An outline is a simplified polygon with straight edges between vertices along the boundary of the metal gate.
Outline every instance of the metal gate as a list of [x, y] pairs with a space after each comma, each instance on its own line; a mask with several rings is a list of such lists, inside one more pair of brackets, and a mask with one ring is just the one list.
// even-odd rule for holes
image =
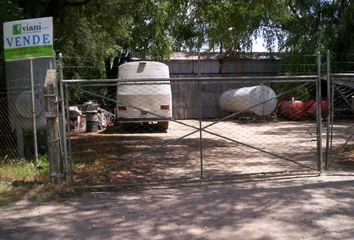
[[328, 155], [328, 169], [331, 170], [353, 170], [353, 163], [352, 159], [353, 155], [354, 139], [354, 125], [353, 121], [354, 113], [354, 73], [331, 73], [331, 93], [332, 97], [331, 106], [332, 110], [329, 115], [330, 121], [330, 129], [328, 133], [328, 149], [327, 147]]
[[[111, 183], [122, 184], [175, 180], [215, 179], [232, 177], [300, 173], [319, 172], [325, 169], [324, 153], [326, 153], [322, 140], [326, 135], [322, 125], [327, 116], [321, 112], [321, 58], [317, 55], [317, 74], [312, 75], [274, 76], [201, 77], [193, 78], [147, 79], [138, 82], [134, 79], [126, 79], [123, 83], [117, 79], [78, 79], [70, 80], [60, 79], [63, 96], [62, 112], [66, 113], [67, 128], [63, 130], [67, 139], [67, 159], [68, 173], [72, 171], [75, 183], [89, 182], [93, 184]], [[167, 80], [171, 82], [173, 119], [164, 117], [141, 104], [144, 98], [136, 98], [135, 102], [125, 102], [116, 99], [117, 85], [122, 84], [137, 86], [144, 86], [144, 95], [155, 96], [158, 103], [159, 97], [154, 91], [158, 85], [164, 84]], [[141, 113], [158, 117], [159, 121], [140, 122], [132, 124], [117, 121], [113, 126], [100, 126], [99, 118], [109, 118], [104, 112], [120, 111], [119, 106], [133, 109]], [[247, 103], [232, 110], [221, 106], [231, 104], [235, 96], [226, 92], [234, 93], [239, 90], [250, 91], [247, 97]], [[252, 94], [251, 89], [262, 92], [265, 88], [273, 93], [264, 95]], [[158, 123], [162, 120], [170, 121], [166, 132]], [[86, 130], [79, 127], [86, 117]], [[265, 107], [269, 107], [268, 112], [263, 113]], [[76, 115], [71, 112], [76, 111]]]

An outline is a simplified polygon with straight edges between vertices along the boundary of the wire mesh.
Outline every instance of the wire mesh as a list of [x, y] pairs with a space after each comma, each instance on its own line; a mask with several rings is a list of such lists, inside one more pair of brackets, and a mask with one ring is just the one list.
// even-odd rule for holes
[[[47, 144], [46, 123], [44, 101], [44, 80], [47, 69], [54, 68], [54, 62], [53, 58], [42, 58], [40, 59], [12, 61], [5, 63], [6, 77], [1, 84], [0, 95], [0, 180], [7, 180], [11, 181], [18, 180], [38, 180], [37, 177], [44, 172], [46, 173], [39, 179], [42, 181], [45, 174], [48, 174], [48, 162], [46, 158], [47, 152]], [[34, 119], [37, 127], [34, 132], [33, 119]], [[35, 131], [37, 140], [35, 145], [34, 133]], [[33, 82], [34, 92], [31, 86], [32, 81]], [[34, 101], [34, 109], [32, 103]]]
[[[178, 75], [157, 80], [152, 78], [119, 80], [115, 79], [104, 79], [104, 66], [90, 66], [90, 59], [66, 58], [63, 70], [66, 79], [77, 79], [63, 81], [66, 99], [61, 100], [66, 103], [67, 122], [70, 126], [69, 153], [73, 166], [75, 180], [80, 181], [86, 179], [94, 183], [148, 181], [181, 178], [193, 178], [235, 175], [317, 170], [316, 165], [317, 135], [316, 124], [316, 55], [299, 56], [296, 62], [287, 62], [287, 56], [259, 59], [256, 65], [254, 56], [240, 60], [240, 65], [236, 67], [235, 59], [231, 57], [223, 61], [204, 62], [202, 66], [198, 66], [193, 62], [193, 69], [183, 76], [196, 74], [196, 67], [200, 67], [203, 75], [197, 78], [182, 77]], [[3, 158], [33, 158], [33, 138], [31, 134], [31, 119], [29, 86], [21, 83], [24, 78], [22, 74], [13, 78], [13, 83], [2, 96], [1, 117], [1, 152]], [[46, 154], [43, 102], [43, 88], [40, 82], [35, 84], [36, 93], [37, 119], [40, 153]], [[327, 91], [324, 87], [320, 93], [325, 99]], [[328, 111], [324, 107], [322, 111], [324, 119]], [[344, 91], [345, 96], [351, 93]], [[263, 73], [275, 74], [267, 76]], [[233, 72], [234, 65], [237, 72]]]
[[[203, 138], [205, 175], [236, 174], [246, 174], [316, 169], [316, 127], [314, 106], [307, 104], [311, 99], [315, 99], [315, 84], [311, 82], [300, 83], [292, 82], [285, 83], [259, 82], [253, 82], [244, 84], [234, 83], [222, 87], [227, 91], [222, 91], [219, 100], [219, 107], [220, 114], [217, 118], [203, 122]], [[208, 89], [216, 89], [219, 83], [206, 83]], [[203, 109], [207, 109], [206, 101], [203, 101]], [[218, 142], [217, 147], [213, 147], [214, 142]]]
[[[86, 118], [86, 128], [72, 127], [71, 139], [75, 178], [78, 182], [84, 179], [96, 183], [150, 181], [180, 178], [218, 177], [218, 176], [316, 170], [316, 112], [315, 108], [316, 96], [316, 76], [308, 76], [307, 78], [275, 77], [257, 79], [251, 77], [239, 79], [225, 78], [213, 78], [175, 79], [155, 81], [146, 79], [142, 81], [130, 80], [123, 82], [115, 80], [97, 85], [94, 81], [63, 81], [70, 91], [80, 96], [80, 102], [76, 102], [77, 98], [69, 96], [69, 106], [76, 107], [79, 112], [70, 116], [74, 126], [83, 126], [78, 123]], [[99, 110], [108, 105], [115, 105], [114, 109], [103, 109], [112, 115], [111, 123], [104, 127], [100, 127]], [[108, 95], [108, 89], [116, 82], [115, 95]], [[238, 93], [242, 99], [236, 99], [236, 109], [224, 108], [229, 104], [233, 105]], [[235, 95], [226, 94], [223, 100], [223, 94], [234, 91]]]
[[[31, 91], [27, 86], [21, 86], [23, 87], [12, 88], [10, 87], [6, 89], [6, 94], [3, 94], [1, 98], [1, 105], [0, 109], [1, 113], [0, 119], [1, 121], [1, 145], [2, 143], [1, 152], [1, 158], [4, 159], [8, 158], [15, 159], [25, 159], [32, 160], [34, 156], [34, 146], [33, 133], [31, 99], [32, 96]], [[36, 85], [35, 96], [36, 115], [38, 142], [38, 149], [41, 154], [45, 154], [46, 148], [46, 130], [45, 132], [46, 123], [44, 111], [44, 107], [43, 86]], [[12, 79], [14, 82], [16, 79]]]
[[[192, 160], [197, 158], [198, 148], [193, 152], [194, 146], [198, 146], [197, 126], [193, 123], [171, 122], [172, 117], [171, 92], [171, 84], [146, 82], [143, 84], [125, 83], [126, 89], [119, 84], [115, 99], [96, 93], [100, 92], [108, 92], [98, 90], [107, 87], [97, 87], [96, 91], [88, 90], [81, 87], [70, 86], [87, 98], [83, 104], [75, 105], [80, 112], [76, 122], [83, 118], [86, 118], [86, 129], [77, 128], [71, 133], [72, 153], [74, 166], [89, 166], [83, 174], [78, 167], [73, 169], [77, 179], [87, 176], [87, 172], [91, 175], [96, 175], [97, 171], [101, 171], [105, 173], [90, 179], [96, 181], [134, 181], [142, 178], [146, 180], [163, 179], [167, 177], [197, 177], [198, 171], [197, 164]], [[107, 106], [113, 103], [116, 105], [112, 113], [105, 109], [103, 110], [112, 117], [106, 126], [101, 126], [102, 121], [100, 117], [101, 106]], [[190, 151], [189, 161], [183, 162], [179, 157]], [[178, 131], [172, 136], [167, 134], [173, 130]], [[163, 92], [167, 89], [167, 94]], [[73, 101], [68, 102], [73, 105]]]
[[331, 56], [331, 64], [332, 72], [335, 73], [353, 73], [354, 71], [353, 67], [354, 59], [354, 53], [352, 52], [345, 52], [345, 53], [340, 55], [332, 53]]
[[0, 132], [1, 139], [0, 141], [1, 145], [0, 152], [1, 159], [5, 160], [9, 158], [11, 159], [16, 158], [17, 154], [16, 153], [16, 141], [15, 130], [12, 126], [11, 128], [10, 122], [8, 116], [8, 102], [7, 98], [5, 94], [2, 94], [1, 98], [0, 99], [0, 127], [1, 125]]
[[354, 128], [353, 118], [354, 114], [353, 102], [354, 90], [354, 70], [353, 66], [354, 54], [350, 52], [345, 53], [340, 55], [331, 53], [330, 58], [331, 62], [330, 64], [331, 80], [332, 78], [330, 93], [331, 91], [332, 99], [331, 105], [333, 106], [333, 110], [330, 114], [332, 120], [330, 128], [329, 141], [329, 163], [330, 169], [338, 169], [343, 170], [350, 169], [354, 159], [353, 149], [354, 145], [353, 138], [354, 132], [353, 128]]
[[330, 164], [333, 168], [337, 168], [341, 169], [346, 168], [352, 164], [354, 159], [353, 155], [354, 139], [353, 140], [354, 132], [354, 124], [353, 120], [354, 114], [353, 95], [354, 97], [354, 75], [352, 76], [348, 76], [344, 79], [339, 79], [334, 76], [333, 87], [333, 123], [331, 127], [330, 144], [331, 142], [331, 160]]

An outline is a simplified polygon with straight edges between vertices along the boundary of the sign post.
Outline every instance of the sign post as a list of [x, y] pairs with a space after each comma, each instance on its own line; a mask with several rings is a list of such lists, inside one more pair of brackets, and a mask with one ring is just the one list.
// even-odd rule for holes
[[30, 72], [31, 90], [32, 116], [33, 134], [34, 148], [34, 152], [35, 166], [38, 167], [39, 163], [38, 149], [37, 134], [36, 116], [36, 112], [34, 88], [33, 68], [33, 61], [34, 60], [30, 59]]
[[[31, 89], [32, 125], [33, 130], [34, 152], [35, 163], [38, 167], [38, 154], [37, 131], [36, 117], [35, 94], [35, 88], [33, 72], [34, 72], [33, 65], [33, 59], [42, 58], [54, 57], [53, 42], [53, 22], [52, 17], [48, 17], [44, 18], [40, 18], [23, 20], [9, 22], [5, 22], [3, 26], [4, 34], [4, 54], [6, 62], [10, 62], [28, 60], [30, 61], [30, 70], [29, 74]], [[22, 132], [22, 129], [18, 130]]]

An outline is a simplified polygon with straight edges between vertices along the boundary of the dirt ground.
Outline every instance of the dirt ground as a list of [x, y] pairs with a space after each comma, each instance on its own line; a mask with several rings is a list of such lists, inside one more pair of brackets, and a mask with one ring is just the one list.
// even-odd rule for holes
[[[208, 128], [211, 133], [203, 132], [203, 153], [205, 181], [160, 182], [156, 185], [148, 184], [138, 187], [122, 187], [114, 188], [96, 187], [94, 191], [61, 201], [44, 202], [23, 200], [0, 208], [0, 239], [147, 239], [151, 240], [166, 239], [319, 239], [354, 239], [354, 170], [346, 165], [341, 165], [345, 172], [333, 171], [321, 176], [310, 173], [291, 172], [294, 170], [302, 170], [316, 166], [316, 158], [315, 125], [309, 122], [270, 122], [244, 123], [226, 122]], [[75, 178], [79, 179], [97, 171], [104, 166], [130, 160], [129, 165], [123, 169], [108, 172], [103, 178], [92, 178], [93, 183], [119, 183], [126, 180], [139, 179], [147, 183], [152, 179], [159, 179], [187, 177], [197, 180], [200, 176], [200, 157], [199, 133], [187, 136], [181, 140], [173, 142], [165, 148], [159, 148], [163, 144], [193, 132], [191, 127], [172, 124], [167, 134], [155, 131], [88, 134], [75, 134], [72, 139], [73, 153], [78, 165]], [[353, 126], [349, 123], [337, 123], [334, 129], [334, 156], [339, 161], [352, 162], [352, 150], [350, 138]], [[283, 174], [272, 174], [246, 178], [246, 173], [272, 173], [285, 170], [290, 172]], [[216, 181], [212, 176], [230, 176], [235, 176]], [[198, 126], [198, 122], [188, 121], [184, 124]], [[237, 139], [237, 143], [226, 140]], [[151, 154], [143, 153], [152, 149]], [[204, 127], [211, 122], [203, 122]]]
[[[72, 135], [72, 145], [73, 159], [79, 163], [85, 163], [82, 169], [78, 168], [75, 172], [75, 179], [78, 180], [100, 171], [100, 169], [110, 167], [125, 162], [129, 162], [115, 171], [108, 171], [102, 176], [90, 178], [91, 183], [122, 183], [140, 181], [160, 180], [181, 178], [186, 179], [200, 178], [201, 174], [206, 178], [210, 178], [222, 176], [252, 174], [294, 171], [306, 171], [317, 170], [317, 157], [316, 126], [314, 122], [264, 121], [253, 122], [231, 121], [221, 122], [214, 125], [212, 121], [202, 121], [202, 127], [206, 127], [202, 134], [203, 142], [199, 141], [200, 136], [199, 131], [195, 132], [199, 125], [198, 121], [189, 120], [178, 123], [170, 122], [168, 133], [160, 132], [156, 129], [142, 127], [134, 130], [99, 132], [101, 133], [81, 133]], [[333, 146], [341, 152], [340, 146], [344, 144], [353, 131], [352, 123], [344, 122], [335, 124], [333, 136]], [[326, 143], [324, 136], [323, 141], [324, 148]], [[202, 162], [200, 156], [202, 148]]]
[[153, 188], [121, 190], [117, 192], [92, 192], [80, 197], [72, 198], [62, 202], [29, 202], [24, 200], [5, 207], [0, 207], [0, 240], [23, 239], [147, 239], [151, 240], [166, 239], [274, 239], [353, 239], [354, 233], [354, 175], [341, 175], [337, 173], [336, 176], [291, 177], [283, 179], [269, 179], [260, 181], [232, 182], [210, 182], [186, 186], [180, 185], [162, 185]]

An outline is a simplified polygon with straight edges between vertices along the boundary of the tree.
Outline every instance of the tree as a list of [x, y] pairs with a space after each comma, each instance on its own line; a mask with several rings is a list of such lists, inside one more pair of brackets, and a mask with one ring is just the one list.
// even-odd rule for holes
[[166, 0], [158, 0], [154, 1], [148, 0], [143, 0], [133, 6], [138, 14], [132, 14], [133, 22], [131, 28], [131, 37], [127, 47], [136, 53], [143, 57], [149, 56], [157, 60], [165, 59], [172, 51], [172, 38], [170, 29], [171, 23], [171, 8], [173, 4], [172, 1]]
[[118, 0], [102, 1], [80, 0], [15, 0], [1, 2], [1, 20], [5, 21], [29, 17], [54, 16], [55, 45], [67, 58], [66, 65], [76, 65], [91, 66], [90, 68], [82, 69], [66, 68], [67, 77], [104, 77], [104, 60], [117, 55], [124, 50], [133, 51], [135, 55], [158, 60], [166, 59], [172, 51], [181, 50], [195, 51], [203, 47], [207, 47], [211, 50], [242, 52], [251, 50], [253, 37], [263, 37], [266, 41], [266, 46], [270, 52], [277, 46], [281, 50], [292, 54], [294, 60], [300, 54], [314, 54], [318, 51], [324, 52], [327, 48], [335, 51], [338, 58], [345, 59], [348, 51], [353, 51], [353, 44], [349, 44], [353, 38], [353, 2], [349, 0], [286, 0], [248, 0], [222, 0], [218, 1], [210, 0]]
[[352, 32], [352, 26], [349, 19], [353, 14], [353, 2], [349, 0], [320, 1], [315, 0], [289, 0], [283, 9], [282, 13], [274, 16], [270, 19], [276, 28], [274, 29], [280, 29], [285, 40], [279, 46], [281, 50], [289, 52], [294, 52], [309, 53], [313, 54], [319, 51], [323, 53], [328, 49], [335, 50], [338, 44], [343, 45], [342, 40], [343, 36]]
[[[335, 66], [337, 68], [334, 70], [343, 71], [349, 70], [353, 71], [351, 64], [354, 60], [354, 3], [349, 1], [343, 1], [346, 3], [340, 5], [340, 9], [345, 9], [340, 11], [341, 18], [338, 24], [337, 32], [336, 36], [336, 40], [333, 47], [333, 51], [336, 55], [336, 61], [340, 62], [344, 62], [346, 64], [339, 64]], [[349, 65], [347, 64], [349, 61]]]
[[[2, 23], [8, 21], [17, 20], [15, 19], [21, 18], [21, 13], [22, 9], [16, 4], [11, 2], [12, 1], [0, 1], [0, 22]], [[4, 75], [5, 77], [4, 66], [4, 62], [3, 41], [3, 24], [0, 24], [0, 35], [1, 33], [0, 43], [1, 47], [0, 48], [0, 93], [2, 92], [1, 89], [5, 87]]]
[[131, 37], [129, 32], [132, 22], [132, 18], [126, 11], [124, 7], [124, 1], [112, 1], [105, 4], [100, 4], [96, 2], [91, 2], [87, 4], [73, 8], [64, 8], [62, 14], [55, 22], [55, 47], [62, 52], [65, 58], [67, 67], [71, 67], [81, 66], [81, 69], [73, 68], [67, 68], [65, 72], [67, 77], [76, 77], [97, 78], [105, 76], [105, 70], [104, 59], [116, 56], [129, 41]]

